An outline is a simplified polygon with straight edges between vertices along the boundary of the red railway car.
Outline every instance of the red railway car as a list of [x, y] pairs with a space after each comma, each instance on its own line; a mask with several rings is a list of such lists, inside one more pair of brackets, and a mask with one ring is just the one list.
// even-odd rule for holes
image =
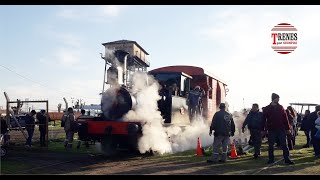
[[[220, 103], [225, 102], [225, 98], [228, 91], [227, 84], [221, 79], [209, 72], [200, 67], [192, 66], [166, 66], [168, 67], [163, 67], [152, 70], [148, 73], [155, 74], [159, 74], [164, 73], [171, 74], [175, 72], [177, 73], [181, 73], [185, 75], [190, 77], [190, 89], [192, 89], [198, 85], [205, 91], [206, 95], [203, 99], [203, 115], [205, 119], [210, 120], [213, 116], [213, 115], [218, 109]], [[187, 94], [178, 93], [185, 97]]]

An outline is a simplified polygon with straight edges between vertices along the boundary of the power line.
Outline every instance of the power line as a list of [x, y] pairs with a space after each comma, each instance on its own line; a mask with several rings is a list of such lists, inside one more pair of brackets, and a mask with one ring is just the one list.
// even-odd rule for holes
[[[59, 94], [59, 92], [64, 95], [67, 94], [71, 95], [72, 96], [77, 96], [74, 94], [72, 94], [68, 92], [59, 90], [59, 89], [54, 88], [50, 87], [47, 86], [42, 84], [42, 83], [37, 82], [27, 77], [22, 75], [15, 71], [7, 67], [0, 64], [0, 66], [9, 71], [19, 76], [24, 79], [28, 80], [43, 87], [51, 89], [55, 89]], [[86, 99], [97, 100], [98, 98], [96, 99], [91, 97], [87, 97], [81, 96], [81, 97]]]

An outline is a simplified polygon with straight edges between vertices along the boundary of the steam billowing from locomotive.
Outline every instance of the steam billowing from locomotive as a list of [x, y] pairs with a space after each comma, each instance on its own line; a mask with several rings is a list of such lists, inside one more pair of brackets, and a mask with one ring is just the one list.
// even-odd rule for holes
[[138, 146], [140, 152], [143, 153], [151, 150], [159, 152], [160, 154], [173, 152], [170, 144], [168, 135], [162, 122], [164, 121], [158, 109], [157, 101], [160, 99], [159, 93], [159, 84], [155, 81], [153, 77], [144, 73], [135, 73], [132, 79], [133, 84], [132, 93], [135, 94], [137, 104], [134, 110], [130, 110], [123, 118], [127, 121], [141, 121], [144, 123], [142, 127], [142, 132], [143, 136], [139, 139]]
[[[101, 104], [105, 119], [108, 120], [136, 122], [141, 122], [142, 128], [142, 135], [138, 142], [138, 148], [141, 153], [144, 153], [151, 150], [160, 154], [169, 153], [173, 153], [192, 149], [196, 149], [198, 137], [200, 137], [202, 147], [212, 145], [213, 139], [214, 138], [209, 136], [209, 126], [211, 121], [207, 122], [203, 122], [202, 119], [198, 119], [191, 124], [189, 118], [184, 118], [172, 116], [171, 124], [169, 125], [165, 123], [158, 106], [158, 102], [161, 98], [159, 94], [160, 88], [161, 88], [158, 82], [152, 76], [142, 72], [131, 73], [129, 79], [126, 73], [121, 74], [127, 70], [122, 71], [123, 65], [114, 55], [113, 50], [105, 56], [109, 58], [112, 65], [108, 71], [108, 82], [113, 85], [102, 94], [102, 100]], [[186, 110], [187, 108], [186, 101], [182, 101], [177, 103]], [[127, 84], [121, 84], [119, 80], [127, 79], [131, 83]], [[130, 58], [127, 62], [130, 63]], [[126, 77], [122, 79], [121, 77]]]

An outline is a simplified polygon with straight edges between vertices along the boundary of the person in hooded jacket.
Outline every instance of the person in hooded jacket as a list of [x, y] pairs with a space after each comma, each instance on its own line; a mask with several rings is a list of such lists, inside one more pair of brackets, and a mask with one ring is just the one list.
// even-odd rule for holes
[[260, 154], [261, 145], [262, 139], [262, 132], [261, 134], [264, 125], [263, 124], [263, 113], [261, 112], [259, 112], [259, 105], [257, 104], [253, 104], [252, 107], [251, 111], [250, 111], [242, 125], [242, 131], [244, 134], [245, 128], [247, 125], [250, 132], [251, 137], [250, 137], [252, 145], [254, 146], [254, 158], [257, 159]]

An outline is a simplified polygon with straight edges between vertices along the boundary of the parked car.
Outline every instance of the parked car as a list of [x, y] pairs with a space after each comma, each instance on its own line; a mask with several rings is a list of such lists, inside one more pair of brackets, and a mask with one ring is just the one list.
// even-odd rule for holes
[[[25, 119], [26, 121], [26, 115], [24, 114], [20, 115], [17, 115], [15, 116], [18, 121], [19, 122], [21, 127], [24, 129], [25, 129], [26, 124]], [[19, 126], [18, 125], [12, 116], [10, 118], [10, 128], [13, 129], [19, 129]]]

